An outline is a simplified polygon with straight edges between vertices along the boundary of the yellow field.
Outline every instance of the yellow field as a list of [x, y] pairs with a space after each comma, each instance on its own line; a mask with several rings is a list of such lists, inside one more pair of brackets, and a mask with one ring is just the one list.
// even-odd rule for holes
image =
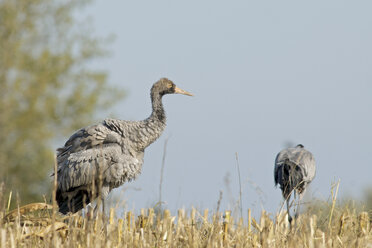
[[9, 212], [3, 211], [0, 216], [0, 247], [78, 247], [311, 247], [372, 247], [372, 236], [371, 225], [368, 212], [345, 209], [335, 209], [330, 221], [330, 212], [320, 214], [317, 216], [329, 216], [324, 219], [320, 219], [315, 215], [303, 214], [297, 220], [295, 225], [290, 228], [285, 214], [270, 214], [263, 211], [259, 219], [252, 218], [249, 209], [247, 219], [233, 220], [230, 211], [211, 213], [207, 210], [199, 211], [192, 209], [188, 211], [181, 209], [173, 215], [168, 209], [156, 214], [153, 209], [141, 209], [141, 214], [136, 216], [131, 212], [126, 212], [123, 218], [115, 216], [115, 210], [111, 209], [109, 216], [103, 217], [99, 215], [92, 220], [84, 218], [77, 214], [67, 217], [57, 214], [51, 205], [40, 203], [27, 205]]

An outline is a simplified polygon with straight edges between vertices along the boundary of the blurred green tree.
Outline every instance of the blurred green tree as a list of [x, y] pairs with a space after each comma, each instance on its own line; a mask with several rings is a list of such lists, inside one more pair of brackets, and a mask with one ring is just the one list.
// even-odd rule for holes
[[117, 91], [107, 85], [107, 72], [92, 70], [89, 66], [90, 62], [107, 54], [103, 47], [107, 42], [94, 36], [89, 23], [83, 25], [77, 22], [76, 17], [82, 7], [90, 2], [85, 0], [56, 1], [52, 0], [0, 0], [0, 182], [5, 182], [5, 188], [12, 191], [20, 196], [22, 204], [37, 200], [42, 200], [42, 195], [49, 192], [51, 185], [51, 178], [47, 175], [52, 171], [54, 160], [54, 151], [51, 144], [58, 137], [65, 137], [71, 132], [92, 121], [96, 112], [108, 107], [123, 96], [122, 91]]

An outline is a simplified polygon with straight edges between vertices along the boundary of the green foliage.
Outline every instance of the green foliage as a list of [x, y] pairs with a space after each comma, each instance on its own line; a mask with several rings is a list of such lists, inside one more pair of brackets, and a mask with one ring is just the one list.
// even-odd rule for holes
[[17, 193], [24, 203], [40, 199], [41, 195], [47, 193], [51, 183], [48, 173], [52, 170], [54, 162], [54, 152], [51, 148], [51, 142], [58, 137], [65, 137], [71, 132], [92, 121], [95, 112], [106, 108], [122, 97], [122, 93], [108, 87], [106, 73], [89, 69], [89, 63], [94, 59], [102, 57], [107, 53], [102, 47], [106, 41], [93, 37], [90, 26], [78, 25], [74, 17], [79, 9], [89, 2], [84, 0], [57, 1], [47, 0], [0, 0], [0, 178], [0, 182], [4, 181], [7, 189]]

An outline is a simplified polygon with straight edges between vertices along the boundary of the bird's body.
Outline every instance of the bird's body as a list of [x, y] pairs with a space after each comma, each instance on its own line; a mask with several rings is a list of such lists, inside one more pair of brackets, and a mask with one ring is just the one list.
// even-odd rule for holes
[[[289, 220], [291, 219], [289, 212], [289, 200], [292, 193], [293, 192], [295, 196], [298, 195], [300, 201], [308, 185], [313, 179], [315, 176], [316, 170], [314, 157], [313, 157], [312, 153], [303, 148], [305, 147], [300, 144], [293, 148], [288, 148], [283, 150], [279, 152], [275, 160], [274, 176], [275, 184], [280, 186], [282, 193], [284, 198], [287, 203], [287, 208]], [[296, 212], [296, 217], [298, 214], [298, 206]]]
[[163, 78], [153, 85], [151, 90], [152, 108], [152, 114], [147, 119], [140, 121], [128, 121], [113, 119], [107, 119], [98, 124], [80, 129], [72, 135], [62, 148], [57, 149], [57, 190], [56, 199], [59, 206], [59, 211], [64, 214], [71, 212], [77, 212], [96, 198], [100, 196], [104, 199], [112, 189], [119, 187], [124, 183], [135, 179], [141, 172], [145, 148], [154, 142], [161, 134], [165, 128], [166, 124], [166, 118], [161, 99], [163, 95], [168, 94], [177, 93], [191, 95], [191, 94], [176, 87], [170, 80]]

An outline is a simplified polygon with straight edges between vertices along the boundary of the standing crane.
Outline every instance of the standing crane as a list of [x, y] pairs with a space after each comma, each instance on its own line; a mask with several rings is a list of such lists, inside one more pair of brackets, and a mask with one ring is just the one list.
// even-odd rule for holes
[[124, 183], [135, 179], [141, 172], [145, 148], [154, 142], [161, 134], [166, 126], [166, 117], [162, 102], [162, 97], [167, 94], [182, 94], [192, 96], [192, 94], [179, 88], [171, 81], [166, 78], [162, 78], [154, 84], [151, 89], [152, 113], [147, 119], [140, 121], [129, 121], [114, 119], [107, 119], [98, 124], [86, 127], [77, 131], [70, 137], [62, 148], [57, 149], [57, 183], [56, 200], [59, 206], [59, 210], [62, 214], [75, 213], [83, 208], [98, 197], [102, 198], [102, 203], [111, 190], [120, 186]]
[[292, 218], [290, 212], [289, 202], [292, 192], [294, 193], [294, 200], [298, 194], [298, 200], [296, 209], [295, 214], [295, 218], [299, 217], [298, 216], [300, 203], [308, 184], [312, 181], [315, 176], [316, 170], [315, 161], [313, 156], [311, 152], [307, 151], [302, 144], [298, 144], [295, 148], [288, 148], [283, 150], [279, 152], [275, 160], [274, 178], [276, 187], [279, 183], [285, 202], [286, 201], [288, 215], [288, 219], [291, 224]]

